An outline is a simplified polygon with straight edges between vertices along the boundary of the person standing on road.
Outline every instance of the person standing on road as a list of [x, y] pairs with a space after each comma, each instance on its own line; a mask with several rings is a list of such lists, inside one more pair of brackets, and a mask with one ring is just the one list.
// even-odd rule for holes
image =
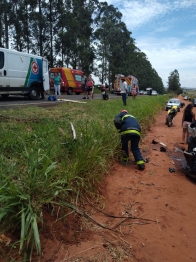
[[60, 76], [59, 74], [58, 76], [58, 72], [55, 72], [53, 80], [54, 80], [54, 83], [55, 95], [59, 95], [60, 96], [61, 95], [60, 90], [60, 84], [62, 81], [61, 77]]
[[87, 82], [87, 78], [85, 74], [86, 73], [83, 73], [82, 80], [82, 88], [84, 96], [82, 99], [86, 99], [87, 97], [87, 88], [86, 84]]
[[[88, 94], [89, 94], [91, 99], [93, 99], [94, 85], [94, 80], [93, 80], [91, 75], [89, 75], [87, 82]], [[87, 97], [88, 99], [88, 96]]]
[[195, 115], [192, 110], [193, 110], [193, 104], [191, 103], [189, 104], [188, 104], [184, 110], [183, 116], [182, 119], [182, 126], [183, 130], [182, 135], [182, 142], [181, 144], [187, 143], [187, 141], [189, 134], [188, 129], [188, 125], [195, 121]]
[[120, 92], [122, 96], [123, 105], [126, 106], [127, 93], [128, 93], [127, 83], [125, 79], [126, 78], [123, 78], [121, 79], [122, 83], [121, 87]]
[[137, 89], [135, 84], [134, 83], [131, 91], [132, 93], [132, 98], [135, 99], [137, 94]]
[[135, 117], [129, 114], [127, 110], [122, 110], [114, 119], [114, 125], [121, 135], [121, 142], [123, 154], [123, 163], [128, 164], [129, 162], [129, 150], [128, 146], [130, 140], [131, 144], [131, 150], [133, 154], [136, 163], [139, 169], [141, 170], [145, 169], [145, 162], [141, 154], [140, 149], [138, 145], [140, 140], [141, 128], [138, 122]]

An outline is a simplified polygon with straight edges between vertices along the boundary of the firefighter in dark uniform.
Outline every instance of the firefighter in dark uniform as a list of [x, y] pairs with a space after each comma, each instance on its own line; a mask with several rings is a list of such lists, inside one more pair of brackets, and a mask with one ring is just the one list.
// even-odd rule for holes
[[[121, 135], [121, 139], [123, 155], [123, 161], [124, 163], [128, 163], [129, 159], [129, 150], [128, 146], [129, 140], [131, 143], [131, 150], [135, 159], [135, 161], [139, 169], [141, 170], [145, 169], [145, 162], [141, 154], [139, 146], [138, 146], [140, 139], [141, 128], [138, 122], [135, 117], [129, 114], [128, 114], [127, 110], [122, 110], [119, 115], [116, 116], [114, 120], [114, 124], [117, 129]], [[119, 121], [120, 119], [120, 123], [118, 123]]]

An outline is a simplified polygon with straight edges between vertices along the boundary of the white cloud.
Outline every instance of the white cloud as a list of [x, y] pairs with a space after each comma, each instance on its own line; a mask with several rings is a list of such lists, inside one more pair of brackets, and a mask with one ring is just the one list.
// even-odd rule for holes
[[165, 87], [167, 84], [169, 74], [176, 69], [179, 73], [180, 77], [180, 82], [183, 87], [196, 87], [196, 81], [195, 83], [196, 73], [196, 46], [192, 46], [180, 47], [179, 42], [180, 44], [180, 39], [170, 38], [165, 38], [160, 41], [155, 38], [140, 38], [137, 42], [137, 46], [146, 54], [152, 66], [157, 72], [162, 79]]
[[195, 6], [196, 3], [195, 0], [176, 0], [178, 1], [174, 1], [174, 3], [173, 3], [176, 9], [185, 8], [189, 8], [193, 6]]
[[194, 31], [189, 31], [185, 32], [185, 36], [184, 34], [185, 37], [196, 36], [196, 30]]
[[[153, 20], [157, 17], [163, 16], [165, 13], [169, 11], [169, 7], [167, 4], [155, 1], [147, 1], [141, 2], [135, 1], [131, 2], [127, 1], [123, 1], [123, 5], [120, 9], [123, 15], [123, 20], [131, 31], [141, 26], [146, 26], [149, 22], [149, 24], [153, 22]], [[129, 9], [129, 12], [125, 11]]]
[[[196, 87], [196, 47], [194, 37], [196, 34], [195, 28], [192, 24], [196, 24], [196, 0], [132, 0], [134, 1], [126, 0], [107, 0], [108, 4], [111, 4], [118, 8], [123, 15], [122, 19], [125, 23], [129, 31], [131, 31], [137, 47], [146, 54], [152, 66], [157, 72], [162, 79], [165, 86], [167, 85], [168, 77], [173, 70], [177, 69], [179, 73], [181, 85], [187, 87]], [[187, 27], [190, 16], [191, 18], [190, 26]]]

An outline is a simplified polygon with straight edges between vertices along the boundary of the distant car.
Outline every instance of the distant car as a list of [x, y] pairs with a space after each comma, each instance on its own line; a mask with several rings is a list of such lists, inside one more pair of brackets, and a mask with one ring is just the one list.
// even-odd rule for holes
[[144, 90], [143, 95], [147, 95], [147, 91], [145, 91]]
[[166, 111], [167, 111], [173, 107], [171, 106], [177, 106], [177, 111], [180, 112], [181, 105], [181, 101], [180, 100], [175, 98], [171, 98], [171, 100], [170, 98], [166, 104]]
[[143, 89], [142, 91], [141, 89], [139, 92], [140, 95], [143, 95], [144, 93]]
[[188, 100], [188, 96], [184, 96], [184, 100]]
[[158, 95], [157, 91], [153, 90], [152, 91], [152, 95], [156, 95], [154, 96]]
[[194, 107], [196, 107], [196, 97], [195, 99], [194, 97], [192, 102]]

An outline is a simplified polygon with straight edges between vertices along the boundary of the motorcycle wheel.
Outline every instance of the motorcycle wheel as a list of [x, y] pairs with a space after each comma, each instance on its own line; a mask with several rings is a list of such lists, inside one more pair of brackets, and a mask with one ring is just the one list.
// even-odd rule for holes
[[173, 118], [170, 114], [168, 117], [167, 123], [168, 127], [171, 127], [172, 126], [172, 122]]

